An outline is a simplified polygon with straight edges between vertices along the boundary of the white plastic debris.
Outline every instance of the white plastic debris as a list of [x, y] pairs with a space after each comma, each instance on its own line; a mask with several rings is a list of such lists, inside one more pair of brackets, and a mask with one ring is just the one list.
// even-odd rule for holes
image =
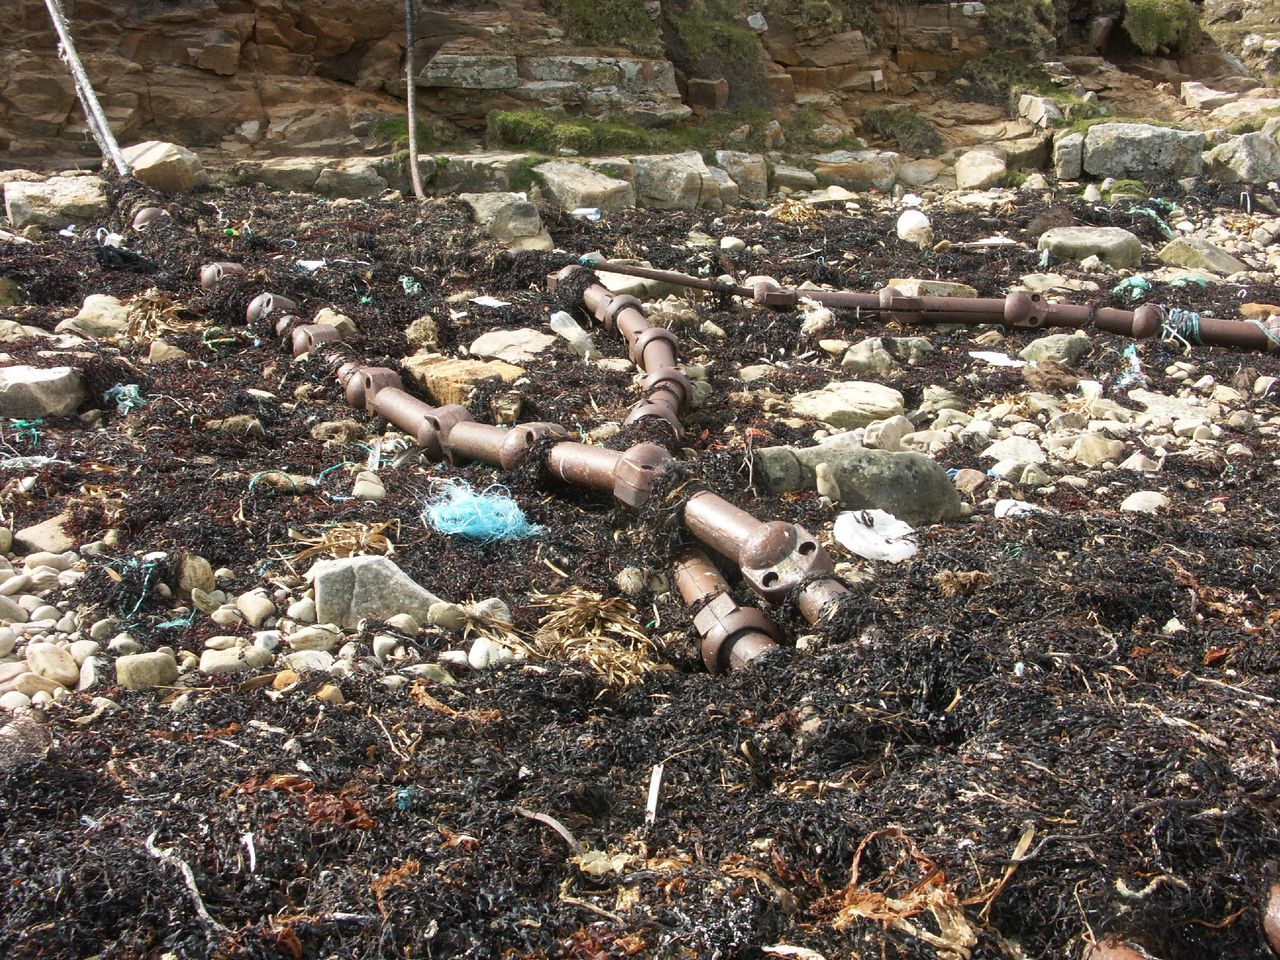
[[500, 300], [490, 296], [483, 296], [472, 298], [470, 302], [479, 305], [494, 308], [502, 308], [510, 305], [509, 302]]
[[1020, 368], [1028, 366], [1028, 362], [1013, 358], [1004, 353], [993, 351], [970, 351], [969, 356], [976, 359], [981, 360], [993, 366], [1001, 367]]
[[1031, 515], [1040, 509], [1025, 501], [1009, 498], [999, 500], [995, 505], [993, 513], [996, 518], [1017, 518]]
[[912, 208], [904, 211], [900, 216], [897, 222], [897, 234], [900, 239], [919, 245], [924, 245], [932, 242], [932, 228], [930, 220], [922, 211]]
[[314, 272], [325, 267], [327, 263], [325, 259], [313, 260], [305, 260], [301, 259], [296, 261], [298, 267], [309, 273]]
[[592, 221], [599, 221], [602, 217], [602, 212], [600, 208], [592, 207], [582, 207], [570, 211], [570, 215], [576, 218], [584, 219]]
[[803, 336], [813, 336], [829, 328], [834, 321], [834, 316], [831, 310], [819, 303], [809, 298], [801, 296], [797, 308], [802, 318], [800, 330]]
[[556, 334], [566, 340], [575, 353], [585, 359], [592, 359], [601, 356], [600, 352], [595, 346], [588, 332], [579, 325], [569, 313], [562, 311], [554, 313], [550, 318], [549, 326]]
[[909, 559], [917, 554], [916, 532], [911, 526], [882, 510], [872, 509], [860, 511], [846, 511], [837, 516], [832, 530], [836, 541], [852, 554], [867, 559], [898, 563]]

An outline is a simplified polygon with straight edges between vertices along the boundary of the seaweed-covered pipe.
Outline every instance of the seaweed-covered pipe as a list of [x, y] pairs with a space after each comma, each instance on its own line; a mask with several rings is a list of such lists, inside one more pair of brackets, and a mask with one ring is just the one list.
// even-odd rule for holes
[[[651, 325], [638, 298], [626, 295], [616, 295], [599, 283], [591, 283], [582, 294], [585, 306], [602, 324], [614, 325], [627, 343], [630, 359], [647, 374], [642, 386], [647, 397], [633, 408], [626, 419], [628, 424], [647, 418], [658, 418], [667, 423], [678, 438], [684, 434], [679, 414], [692, 395], [692, 386], [677, 360], [678, 339], [669, 329]], [[549, 284], [553, 289], [556, 281], [566, 280], [581, 267], [571, 266], [557, 273]]]
[[694, 626], [702, 639], [701, 652], [704, 663], [713, 675], [744, 667], [756, 658], [777, 649], [780, 634], [775, 623], [760, 610], [737, 603], [729, 593], [728, 584], [702, 550], [689, 549], [682, 554], [675, 564], [675, 584], [687, 604], [703, 604], [693, 617]]
[[[714, 494], [703, 491], [689, 498], [682, 520], [693, 535], [741, 566], [747, 581], [764, 597], [776, 603], [795, 595], [802, 616], [816, 624], [831, 601], [846, 593], [845, 588], [830, 576], [831, 560], [815, 539], [796, 524], [763, 523]], [[410, 435], [433, 459], [453, 461], [457, 457], [475, 459], [512, 470], [522, 464], [542, 437], [567, 437], [567, 431], [555, 424], [537, 423], [508, 428], [475, 423], [462, 405], [434, 407], [407, 393], [393, 370], [347, 362], [335, 371], [349, 404], [383, 417]], [[671, 459], [670, 453], [657, 444], [643, 443], [624, 451], [611, 451], [563, 439], [549, 447], [546, 463], [548, 471], [568, 483], [610, 493], [620, 502], [635, 509], [650, 500], [658, 468]], [[316, 328], [304, 325], [290, 330], [295, 357], [324, 345], [312, 336]], [[335, 327], [320, 328], [334, 333], [324, 340], [341, 339]], [[723, 600], [715, 609], [724, 611]]]

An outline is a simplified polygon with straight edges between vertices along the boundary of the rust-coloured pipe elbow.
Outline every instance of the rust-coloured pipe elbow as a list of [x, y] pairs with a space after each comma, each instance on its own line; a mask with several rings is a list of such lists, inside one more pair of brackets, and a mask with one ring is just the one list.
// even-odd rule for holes
[[741, 669], [757, 658], [777, 649], [781, 633], [772, 620], [760, 610], [738, 604], [728, 592], [728, 584], [703, 552], [695, 549], [687, 551], [675, 565], [675, 583], [686, 603], [705, 602], [693, 618], [694, 626], [702, 639], [700, 654], [710, 673], [717, 675], [732, 670]]

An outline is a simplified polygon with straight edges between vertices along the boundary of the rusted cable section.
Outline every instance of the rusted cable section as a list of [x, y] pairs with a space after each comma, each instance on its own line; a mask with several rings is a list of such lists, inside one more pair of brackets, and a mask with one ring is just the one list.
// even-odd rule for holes
[[[631, 361], [646, 373], [642, 386], [646, 397], [630, 411], [624, 423], [631, 424], [647, 418], [658, 418], [668, 424], [677, 439], [683, 436], [683, 428], [678, 416], [692, 395], [692, 385], [677, 360], [678, 340], [668, 328], [651, 326], [639, 300], [631, 296], [614, 294], [599, 283], [591, 283], [582, 294], [585, 306], [602, 324], [615, 326], [626, 342]], [[571, 266], [548, 278], [548, 286], [553, 292], [558, 281], [566, 280], [581, 267]]]
[[737, 603], [730, 594], [728, 584], [704, 552], [697, 549], [689, 549], [682, 554], [675, 564], [675, 584], [686, 603], [692, 606], [702, 604], [693, 615], [693, 625], [702, 639], [701, 653], [704, 662], [711, 674], [719, 674], [744, 667], [756, 658], [777, 649], [780, 634], [774, 622], [760, 610]]
[[955, 324], [1001, 324], [1015, 329], [1038, 330], [1047, 327], [1074, 329], [1097, 329], [1136, 339], [1152, 338], [1181, 339], [1191, 344], [1280, 353], [1280, 326], [1261, 322], [1205, 318], [1153, 304], [1142, 305], [1134, 311], [1050, 302], [1034, 292], [1012, 291], [1003, 298], [966, 298], [927, 296], [908, 296], [891, 286], [872, 293], [784, 288], [764, 281], [747, 287], [693, 277], [680, 273], [602, 261], [591, 264], [594, 269], [660, 281], [675, 285], [735, 295], [768, 307], [783, 308], [795, 307], [802, 297], [832, 308], [849, 310], [906, 325]]

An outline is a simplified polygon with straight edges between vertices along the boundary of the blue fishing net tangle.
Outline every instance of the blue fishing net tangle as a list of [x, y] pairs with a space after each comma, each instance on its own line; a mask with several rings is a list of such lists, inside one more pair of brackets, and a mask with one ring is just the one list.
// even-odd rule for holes
[[425, 504], [423, 516], [433, 529], [447, 535], [456, 535], [486, 543], [520, 539], [541, 535], [542, 527], [529, 523], [521, 509], [504, 486], [494, 484], [477, 493], [467, 482], [460, 480], [451, 480], [441, 484], [439, 491]]

